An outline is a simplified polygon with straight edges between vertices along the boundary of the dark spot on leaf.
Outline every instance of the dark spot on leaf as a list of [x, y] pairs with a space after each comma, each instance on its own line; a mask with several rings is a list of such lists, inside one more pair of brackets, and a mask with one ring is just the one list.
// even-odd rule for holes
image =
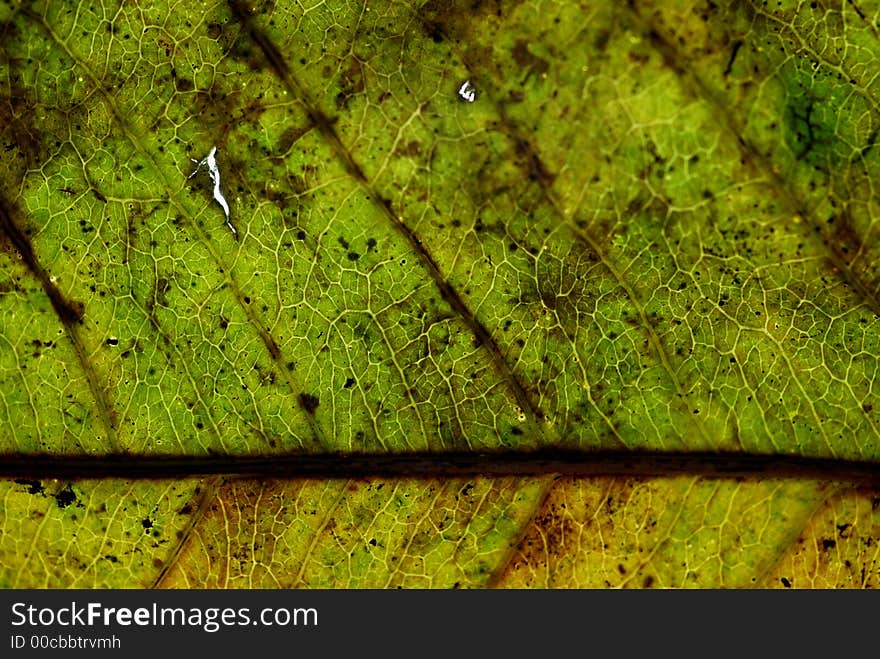
[[473, 49], [484, 42], [486, 36], [482, 31], [484, 21], [502, 19], [505, 12], [512, 12], [523, 0], [477, 0], [429, 0], [418, 11], [425, 34], [435, 42], [451, 39], [461, 43], [467, 43]]
[[427, 21], [424, 25], [425, 32], [431, 39], [435, 43], [441, 43], [444, 39], [442, 28], [440, 24]]
[[14, 482], [17, 484], [27, 486], [28, 488], [28, 493], [33, 495], [36, 494], [44, 494], [44, 488], [41, 482], [36, 480], [16, 479]]
[[547, 61], [533, 54], [528, 47], [528, 41], [520, 39], [518, 39], [513, 47], [512, 54], [515, 62], [521, 67], [528, 70], [528, 75], [537, 74], [535, 75], [542, 76], [548, 72], [550, 67]]
[[339, 85], [339, 91], [336, 96], [335, 100], [337, 109], [343, 109], [347, 108], [351, 98], [363, 92], [365, 88], [365, 77], [361, 61], [356, 57], [350, 59], [349, 67], [342, 71], [338, 79]]
[[395, 151], [395, 155], [415, 158], [421, 155], [422, 148], [419, 142], [415, 141], [410, 141], [405, 145], [399, 145]]
[[528, 140], [524, 139], [516, 139], [515, 146], [518, 164], [530, 179], [539, 183], [546, 188], [550, 188], [555, 180], [556, 176], [545, 165], [538, 152]]
[[308, 132], [310, 125], [302, 124], [304, 125], [296, 125], [288, 127], [280, 136], [273, 150], [276, 157], [280, 158], [286, 155], [297, 141]]
[[[267, 63], [264, 51], [257, 43], [256, 45], [246, 30], [237, 32], [234, 36], [230, 32], [229, 36], [234, 38], [232, 40], [224, 38], [218, 39], [218, 42], [225, 47], [227, 54], [233, 58], [245, 64], [253, 71], [258, 71], [264, 68]], [[221, 36], [226, 37], [227, 32], [223, 32]]]
[[188, 79], [184, 78], [180, 78], [175, 76], [174, 81], [175, 89], [179, 92], [186, 92], [190, 91], [194, 89], [194, 85], [192, 81]]
[[59, 508], [63, 509], [73, 504], [77, 501], [77, 495], [74, 493], [70, 484], [68, 484], [65, 488], [56, 494], [54, 498]]
[[319, 404], [319, 400], [316, 396], [306, 393], [301, 393], [298, 397], [298, 401], [303, 410], [313, 415]]
[[824, 172], [848, 153], [849, 145], [844, 146], [837, 135], [838, 123], [843, 99], [851, 93], [850, 82], [839, 79], [832, 70], [821, 62], [806, 57], [791, 59], [783, 70], [784, 79], [788, 87], [785, 108], [785, 139], [797, 158]]

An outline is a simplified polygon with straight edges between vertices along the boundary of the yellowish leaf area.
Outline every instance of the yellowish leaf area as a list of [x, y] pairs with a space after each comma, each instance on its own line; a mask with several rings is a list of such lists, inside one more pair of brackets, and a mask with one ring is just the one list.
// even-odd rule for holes
[[[0, 452], [7, 456], [165, 456], [206, 462], [214, 456], [314, 456], [518, 452], [547, 449], [587, 452], [754, 455], [872, 466], [880, 465], [880, 291], [878, 287], [880, 2], [805, 2], [439, 2], [228, 2], [217, 3], [0, 2]], [[405, 478], [128, 478], [123, 463], [112, 479], [9, 478], [0, 482], [0, 587], [292, 588], [297, 587], [695, 587], [864, 588], [880, 586], [880, 492], [875, 484], [806, 475], [485, 476], [472, 478], [415, 473]]]

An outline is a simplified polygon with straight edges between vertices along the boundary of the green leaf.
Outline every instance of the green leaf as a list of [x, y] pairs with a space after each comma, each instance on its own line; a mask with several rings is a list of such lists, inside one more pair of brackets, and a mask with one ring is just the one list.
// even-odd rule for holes
[[[0, 3], [0, 392], [3, 481], [0, 586], [100, 587], [875, 586], [880, 582], [880, 420], [880, 302], [875, 235], [878, 169], [880, 5], [761, 3], [476, 3], [431, 1], [407, 3], [220, 3], [195, 10], [163, 3], [96, 7], [54, 2]], [[465, 80], [476, 89], [472, 103], [457, 94]], [[202, 161], [216, 148], [217, 178]]]

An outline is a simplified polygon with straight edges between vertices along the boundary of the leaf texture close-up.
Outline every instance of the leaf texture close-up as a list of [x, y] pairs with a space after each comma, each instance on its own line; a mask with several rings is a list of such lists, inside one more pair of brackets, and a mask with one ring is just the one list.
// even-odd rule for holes
[[536, 587], [867, 588], [880, 586], [880, 178], [880, 5], [876, 0], [780, 1], [313, 1], [80, 3], [0, 1], [0, 586], [7, 588], [441, 588]]

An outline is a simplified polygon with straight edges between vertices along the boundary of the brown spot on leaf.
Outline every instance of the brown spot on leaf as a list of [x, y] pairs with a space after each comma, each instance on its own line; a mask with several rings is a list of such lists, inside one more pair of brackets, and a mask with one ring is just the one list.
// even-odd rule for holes
[[298, 401], [302, 409], [313, 416], [319, 404], [319, 398], [313, 395], [304, 392], [299, 394]]
[[422, 151], [421, 144], [416, 141], [411, 141], [404, 145], [399, 145], [395, 151], [395, 154], [401, 156], [406, 156], [414, 158], [420, 156]]
[[450, 40], [459, 45], [459, 52], [466, 66], [473, 70], [486, 69], [500, 74], [499, 68], [494, 61], [491, 36], [506, 16], [512, 13], [523, 0], [513, 0], [506, 2], [499, 0], [430, 0], [417, 11], [425, 34], [435, 42]]
[[365, 88], [365, 77], [362, 63], [354, 56], [347, 69], [343, 71], [339, 80], [340, 90], [337, 95], [335, 101], [338, 109], [347, 109], [350, 99], [363, 92]]
[[517, 138], [515, 142], [515, 147], [518, 164], [530, 179], [539, 183], [546, 188], [551, 188], [556, 177], [545, 165], [538, 152], [530, 142], [525, 139]]
[[549, 63], [545, 60], [531, 53], [528, 47], [528, 42], [519, 38], [515, 43], [512, 53], [515, 62], [520, 66], [529, 70], [529, 74], [535, 74], [539, 76], [545, 75], [549, 70]]

